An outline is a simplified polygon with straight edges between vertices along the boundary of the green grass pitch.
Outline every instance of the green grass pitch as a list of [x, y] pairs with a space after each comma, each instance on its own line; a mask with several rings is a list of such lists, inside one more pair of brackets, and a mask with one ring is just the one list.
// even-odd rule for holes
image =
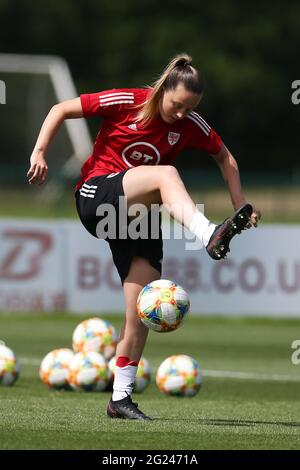
[[[151, 332], [144, 354], [153, 368], [152, 384], [142, 394], [134, 396], [141, 409], [155, 419], [150, 422], [111, 420], [106, 417], [106, 405], [110, 397], [110, 392], [93, 393], [58, 391], [49, 390], [39, 380], [38, 372], [40, 360], [52, 349], [71, 346], [71, 339], [74, 328], [85, 317], [65, 314], [58, 315], [16, 314], [0, 316], [0, 338], [15, 351], [21, 362], [21, 375], [13, 387], [0, 386], [0, 449], [89, 449], [122, 450], [151, 449], [155, 450], [248, 449], [300, 449], [300, 367], [291, 363], [291, 344], [296, 339], [300, 339], [300, 320], [281, 320], [201, 317], [189, 316], [181, 328], [174, 332], [166, 334]], [[184, 353], [192, 356], [199, 361], [203, 370], [203, 385], [199, 393], [193, 398], [166, 397], [155, 386], [155, 370], [168, 355]], [[119, 329], [123, 317], [100, 315], [110, 321]]]

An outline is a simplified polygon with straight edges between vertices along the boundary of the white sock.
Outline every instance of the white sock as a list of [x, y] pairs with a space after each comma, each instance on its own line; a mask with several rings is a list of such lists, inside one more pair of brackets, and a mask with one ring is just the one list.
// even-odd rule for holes
[[210, 222], [201, 212], [197, 210], [194, 214], [190, 225], [189, 230], [201, 240], [205, 247], [206, 246], [207, 246], [210, 238], [216, 227], [216, 225]]
[[115, 371], [115, 375], [113, 387], [113, 391], [112, 400], [115, 401], [121, 400], [132, 393], [134, 382], [136, 376], [137, 370], [137, 366], [128, 365], [123, 367], [116, 366]]

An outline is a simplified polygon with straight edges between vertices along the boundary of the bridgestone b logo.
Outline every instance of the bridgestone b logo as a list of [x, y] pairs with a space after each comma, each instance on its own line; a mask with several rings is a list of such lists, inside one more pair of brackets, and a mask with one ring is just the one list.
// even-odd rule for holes
[[0, 104], [6, 104], [6, 86], [4, 81], [0, 80]]

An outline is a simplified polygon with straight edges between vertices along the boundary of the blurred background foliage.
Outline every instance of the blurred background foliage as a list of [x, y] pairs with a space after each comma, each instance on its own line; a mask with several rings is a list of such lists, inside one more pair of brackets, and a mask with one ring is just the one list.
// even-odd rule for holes
[[[183, 51], [192, 55], [196, 66], [202, 70], [206, 84], [204, 97], [199, 109], [204, 118], [219, 132], [225, 143], [238, 160], [244, 183], [255, 185], [297, 185], [300, 178], [299, 152], [297, 146], [300, 118], [300, 107], [293, 104], [291, 100], [293, 81], [300, 78], [299, 55], [300, 33], [300, 3], [296, 1], [256, 0], [245, 2], [231, 0], [210, 2], [193, 0], [55, 0], [50, 2], [43, 0], [0, 0], [0, 52], [59, 55], [66, 59], [70, 67], [79, 94], [117, 87], [138, 87], [148, 85], [156, 78], [173, 55]], [[222, 180], [211, 158], [202, 157], [199, 165], [199, 154], [191, 152], [181, 156], [177, 162], [188, 182], [196, 184], [201, 181], [217, 184]], [[94, 138], [99, 123], [90, 120], [89, 125]]]

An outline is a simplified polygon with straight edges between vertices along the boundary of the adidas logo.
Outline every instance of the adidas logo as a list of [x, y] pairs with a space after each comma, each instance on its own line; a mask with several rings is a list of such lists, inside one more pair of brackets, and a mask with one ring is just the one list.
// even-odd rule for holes
[[132, 125], [128, 125], [128, 128], [132, 130], [137, 131], [137, 127], [136, 124], [130, 124]]

